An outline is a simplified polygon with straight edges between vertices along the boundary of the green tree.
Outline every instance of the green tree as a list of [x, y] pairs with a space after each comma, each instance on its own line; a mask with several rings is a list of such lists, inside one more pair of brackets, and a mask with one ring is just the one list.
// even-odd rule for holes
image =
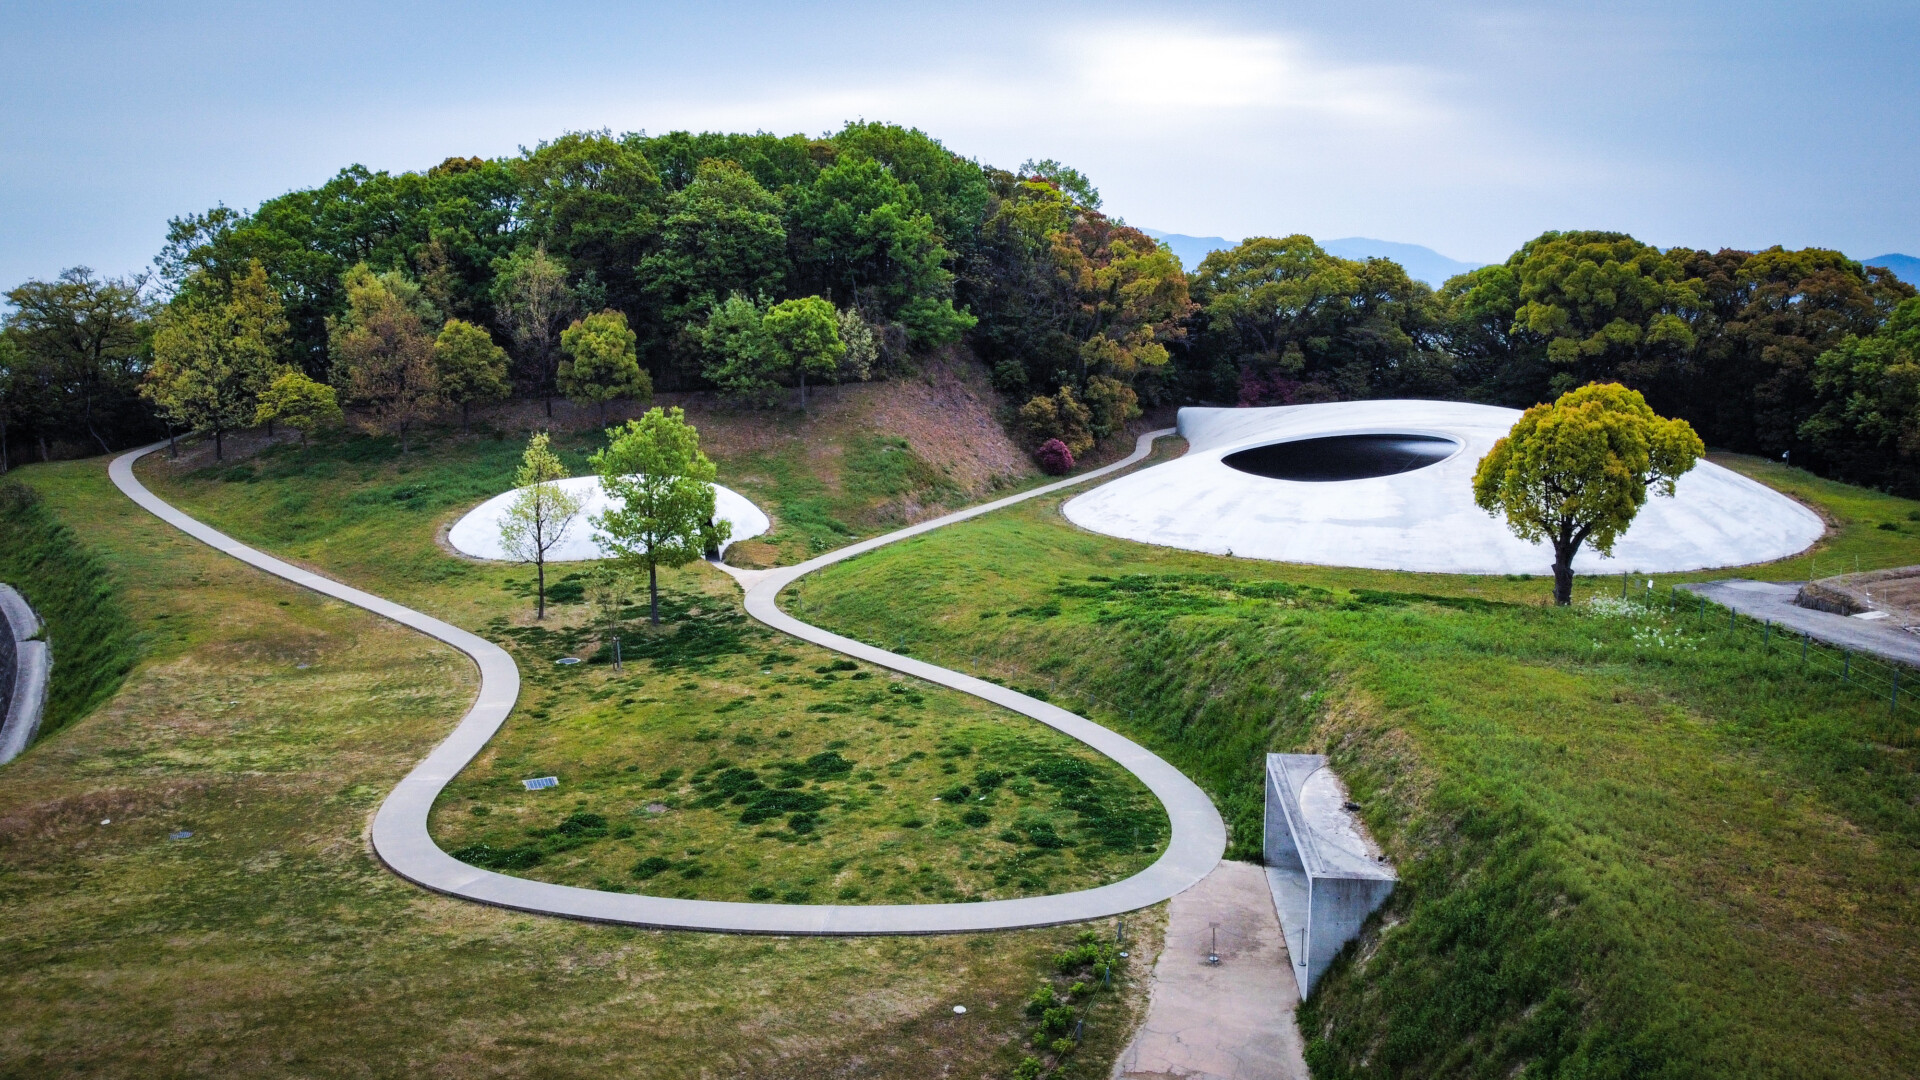
[[1685, 420], [1659, 418], [1638, 392], [1617, 384], [1590, 384], [1562, 395], [1556, 402], [1531, 407], [1480, 463], [1473, 480], [1476, 503], [1491, 514], [1504, 514], [1510, 529], [1524, 541], [1551, 543], [1554, 551], [1554, 598], [1559, 606], [1571, 603], [1572, 559], [1583, 544], [1606, 556], [1645, 503], [1650, 485], [1661, 495], [1672, 496], [1677, 478], [1692, 468], [1705, 447]]
[[585, 504], [585, 498], [569, 492], [557, 482], [568, 477], [568, 471], [551, 448], [548, 434], [540, 431], [531, 437], [515, 480], [517, 490], [500, 523], [502, 546], [514, 559], [536, 565], [536, 618], [544, 620], [544, 567], [548, 552], [567, 537]]
[[830, 301], [814, 296], [783, 301], [772, 306], [763, 316], [766, 338], [770, 346], [769, 357], [775, 369], [797, 382], [802, 410], [808, 406], [807, 375], [812, 374], [826, 379], [836, 373], [847, 348], [840, 338], [838, 314]]
[[871, 325], [857, 308], [849, 307], [839, 311], [837, 316], [839, 337], [846, 349], [840, 360], [837, 376], [841, 381], [865, 381], [870, 378], [880, 358], [879, 341]]
[[614, 556], [630, 566], [647, 569], [651, 623], [659, 625], [657, 568], [683, 566], [725, 543], [730, 533], [730, 522], [715, 520], [714, 465], [699, 448], [698, 430], [686, 422], [683, 410], [676, 406], [668, 413], [657, 407], [622, 427], [609, 429], [610, 445], [593, 456], [592, 463], [613, 506], [591, 519]]
[[440, 405], [439, 376], [434, 363], [434, 339], [427, 328], [434, 313], [415, 286], [397, 271], [376, 275], [363, 263], [349, 271], [346, 281], [348, 312], [329, 322], [331, 348], [336, 364], [335, 382], [346, 390], [348, 398], [366, 407], [364, 425], [369, 431], [398, 435], [403, 454], [410, 452], [409, 433]]
[[235, 277], [224, 302], [210, 290], [184, 290], [160, 315], [152, 341], [153, 361], [140, 390], [172, 424], [214, 434], [217, 460], [223, 459], [224, 433], [255, 424], [259, 397], [285, 368], [278, 356], [288, 328], [278, 295], [268, 283], [264, 267], [254, 261], [244, 276]]
[[470, 408], [472, 404], [504, 400], [510, 394], [507, 379], [507, 355], [484, 329], [464, 320], [448, 319], [434, 342], [433, 355], [438, 381], [437, 386], [440, 398], [460, 406], [463, 432], [470, 430]]
[[777, 359], [764, 322], [765, 306], [736, 292], [710, 310], [704, 323], [693, 330], [692, 334], [700, 349], [703, 359], [702, 374], [729, 396], [764, 406], [776, 403], [781, 392], [779, 385], [771, 376]]
[[1819, 408], [1801, 427], [1801, 433], [1843, 476], [1911, 491], [1920, 486], [1914, 475], [1914, 462], [1920, 459], [1920, 298], [1910, 298], [1899, 304], [1881, 328], [1869, 335], [1849, 335], [1817, 359], [1813, 377]]
[[546, 253], [543, 247], [522, 248], [496, 262], [493, 301], [499, 325], [511, 336], [533, 392], [542, 396], [548, 418], [552, 417], [552, 396], [556, 388], [560, 337], [578, 304], [573, 290], [568, 286], [566, 266]]
[[749, 295], [778, 292], [791, 272], [782, 202], [736, 162], [710, 159], [699, 162], [693, 181], [669, 197], [656, 248], [639, 263], [640, 288], [652, 299], [664, 327], [676, 327], [703, 314], [734, 291]]
[[11, 431], [10, 424], [25, 417], [32, 386], [32, 381], [25, 356], [11, 335], [0, 332], [0, 476], [11, 470], [10, 447]]
[[957, 341], [977, 320], [953, 305], [953, 273], [945, 267], [954, 254], [944, 246], [931, 216], [919, 207], [918, 195], [879, 162], [860, 153], [847, 153], [794, 196], [789, 231], [795, 238], [796, 263], [810, 290], [830, 295], [845, 303], [866, 303], [866, 297], [874, 297], [883, 313], [903, 324], [915, 346], [930, 347]]
[[306, 446], [310, 433], [322, 426], [339, 420], [342, 415], [335, 388], [311, 379], [298, 370], [286, 369], [259, 394], [254, 420], [256, 424], [282, 421], [300, 432], [302, 447]]
[[1681, 259], [1618, 232], [1574, 231], [1545, 233], [1526, 244], [1506, 262], [1513, 272], [1519, 304], [1513, 319], [1513, 331], [1545, 360], [1548, 379], [1543, 389], [1556, 394], [1595, 379], [1617, 380], [1638, 388], [1653, 388], [1697, 344], [1690, 320], [1701, 304], [1699, 282], [1687, 278]]
[[646, 401], [652, 397], [652, 380], [638, 365], [636, 355], [636, 335], [629, 327], [625, 314], [617, 311], [604, 311], [574, 322], [561, 336], [561, 346], [567, 358], [560, 365], [558, 379], [560, 388], [572, 401], [595, 404], [603, 423], [606, 403], [619, 398], [634, 398]]
[[151, 306], [144, 296], [145, 278], [100, 279], [87, 267], [67, 269], [51, 282], [31, 280], [5, 293], [13, 309], [0, 322], [30, 363], [44, 374], [51, 396], [49, 407], [71, 417], [105, 453], [111, 448], [99, 429], [102, 415], [136, 403], [151, 327]]

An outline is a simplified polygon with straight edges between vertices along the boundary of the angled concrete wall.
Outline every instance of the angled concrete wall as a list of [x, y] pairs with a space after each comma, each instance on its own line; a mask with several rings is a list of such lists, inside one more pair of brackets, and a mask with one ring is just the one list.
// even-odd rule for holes
[[1357, 935], [1366, 918], [1386, 900], [1398, 878], [1347, 803], [1347, 793], [1323, 755], [1267, 755], [1264, 848], [1267, 874], [1301, 996], [1306, 997], [1346, 943]]
[[0, 677], [0, 765], [11, 760], [26, 748], [37, 732], [43, 711], [46, 687], [51, 667], [51, 653], [47, 642], [29, 639], [40, 632], [40, 623], [22, 596], [10, 586], [0, 584], [0, 640], [0, 662], [7, 669]]

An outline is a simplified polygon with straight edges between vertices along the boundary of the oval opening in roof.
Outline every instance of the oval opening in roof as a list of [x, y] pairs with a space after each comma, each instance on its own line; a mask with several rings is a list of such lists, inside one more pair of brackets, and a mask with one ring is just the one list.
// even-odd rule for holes
[[1224, 456], [1223, 463], [1239, 471], [1274, 479], [1309, 482], [1348, 481], [1406, 473], [1435, 464], [1456, 452], [1460, 444], [1452, 439], [1438, 436], [1396, 433], [1376, 433], [1329, 436], [1269, 444], [1246, 449]]

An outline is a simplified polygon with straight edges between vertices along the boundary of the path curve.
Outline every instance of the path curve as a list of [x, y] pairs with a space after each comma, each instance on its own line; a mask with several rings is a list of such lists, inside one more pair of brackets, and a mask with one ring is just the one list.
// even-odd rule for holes
[[1119, 882], [1073, 893], [976, 903], [909, 905], [784, 905], [692, 900], [598, 891], [519, 878], [480, 869], [453, 859], [434, 843], [427, 829], [429, 811], [442, 788], [477, 755], [505, 721], [519, 693], [518, 668], [505, 650], [471, 632], [267, 555], [200, 523], [147, 490], [134, 475], [134, 462], [166, 445], [158, 443], [122, 454], [110, 465], [110, 478], [133, 502], [196, 539], [254, 567], [416, 629], [467, 654], [479, 667], [482, 685], [473, 707], [454, 729], [388, 796], [374, 818], [370, 839], [377, 854], [397, 875], [433, 891], [511, 909], [579, 919], [659, 928], [749, 933], [860, 935], [952, 933], [1043, 926], [1105, 917], [1157, 903], [1190, 887], [1211, 871], [1225, 851], [1225, 825], [1205, 793], [1171, 765], [1124, 737], [1064, 709], [969, 676], [820, 630], [779, 610], [778, 591], [807, 573], [892, 543], [1115, 472], [1145, 458], [1163, 430], [1143, 434], [1131, 456], [1106, 467], [849, 546], [792, 567], [752, 574], [721, 567], [744, 581], [748, 613], [776, 629], [891, 669], [983, 698], [1056, 728], [1110, 757], [1145, 783], [1167, 808], [1172, 828], [1168, 849], [1150, 868]]

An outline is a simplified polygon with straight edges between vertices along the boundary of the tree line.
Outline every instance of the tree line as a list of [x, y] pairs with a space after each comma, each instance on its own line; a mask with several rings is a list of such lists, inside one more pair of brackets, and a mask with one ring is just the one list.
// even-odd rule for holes
[[1499, 263], [1429, 288], [1389, 260], [1342, 260], [1303, 236], [1250, 239], [1186, 269], [1162, 244], [1102, 212], [1100, 194], [1083, 174], [1050, 160], [1003, 170], [959, 157], [919, 130], [863, 121], [829, 135], [571, 133], [503, 159], [460, 158], [397, 175], [357, 167], [244, 212], [222, 206], [173, 220], [151, 275], [107, 280], [81, 268], [12, 289], [0, 343], [0, 454], [48, 456], [54, 443], [107, 449], [181, 427], [215, 435], [258, 423], [320, 424], [339, 406], [404, 441], [421, 423], [506, 397], [570, 398], [599, 407], [663, 390], [714, 390], [755, 405], [805, 401], [808, 386], [888, 376], [926, 351], [964, 342], [1019, 408], [1008, 421], [1047, 466], [1062, 469], [1150, 406], [1196, 402], [1261, 405], [1397, 396], [1453, 398], [1527, 407], [1594, 380], [1638, 389], [1660, 414], [1686, 418], [1711, 445], [1791, 459], [1844, 479], [1920, 493], [1920, 314], [1911, 285], [1829, 250], [1664, 251], [1617, 232], [1548, 232]]

